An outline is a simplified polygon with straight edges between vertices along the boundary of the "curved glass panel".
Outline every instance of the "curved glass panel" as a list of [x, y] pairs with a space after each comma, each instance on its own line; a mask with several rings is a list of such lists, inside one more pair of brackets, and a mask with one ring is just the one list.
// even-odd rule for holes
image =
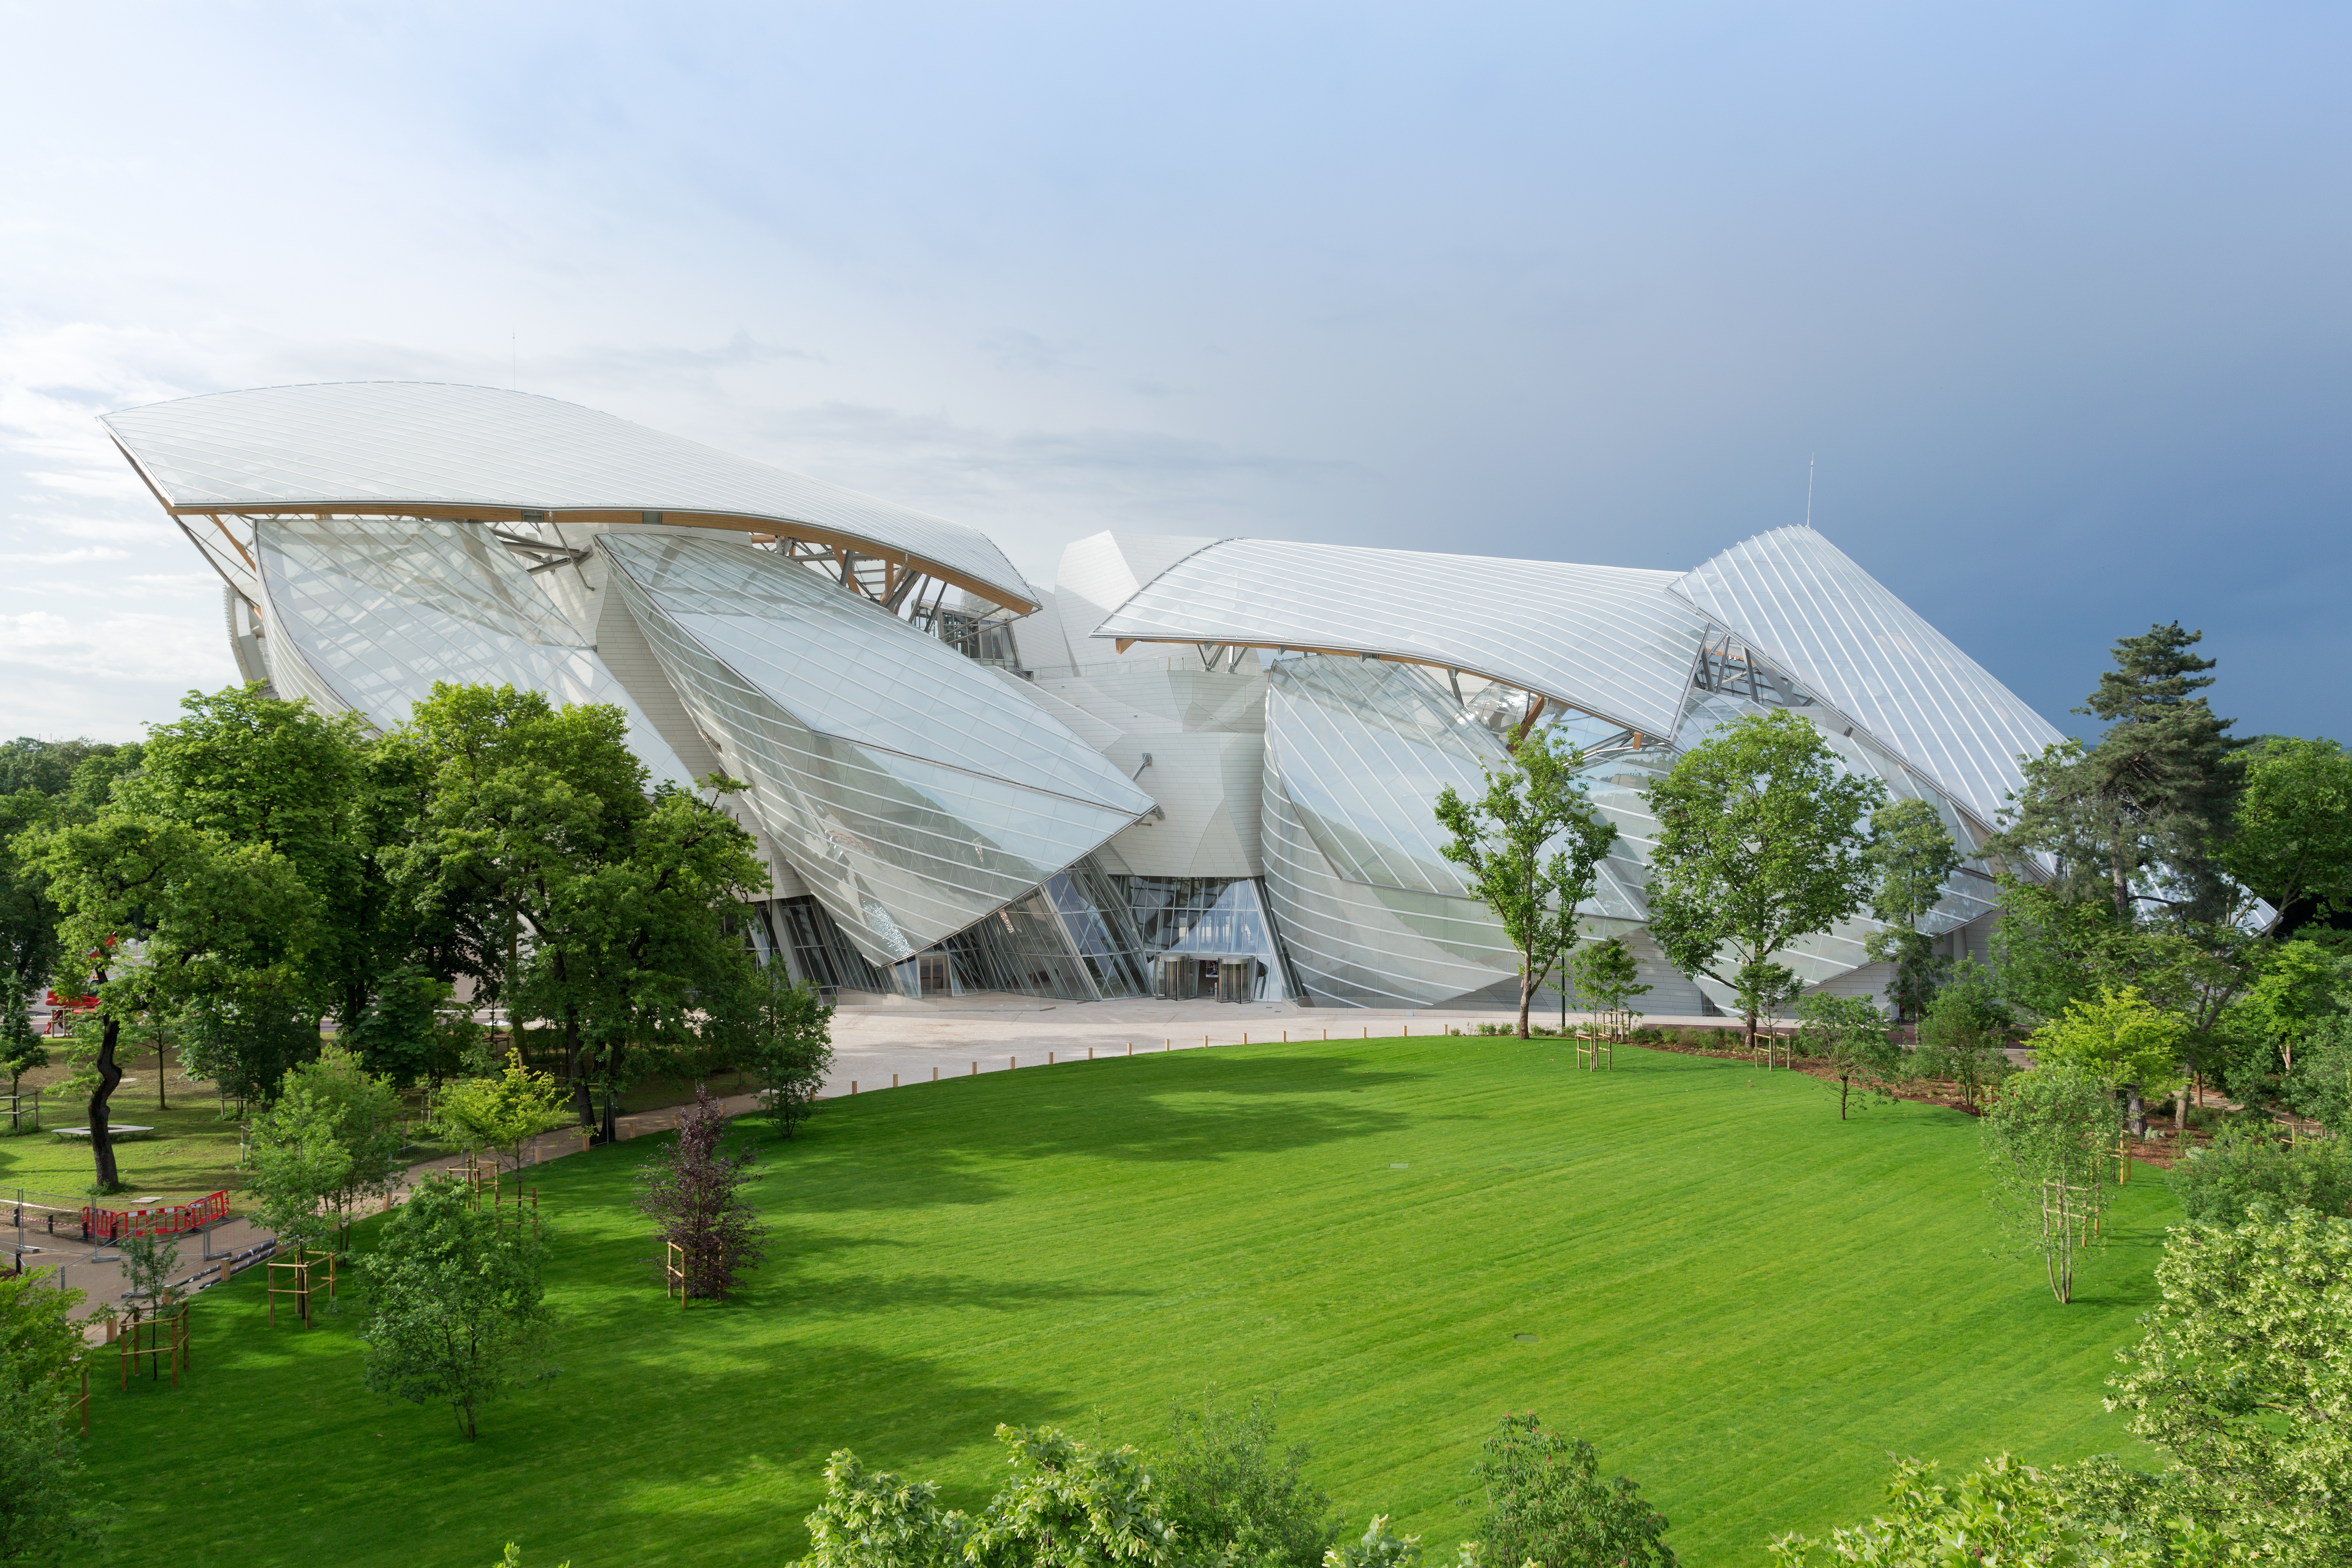
[[350, 709], [385, 731], [405, 723], [435, 682], [505, 684], [541, 693], [560, 703], [606, 703], [625, 710], [629, 746], [655, 775], [690, 787], [690, 774], [583, 637], [558, 613], [508, 552], [476, 524], [363, 518], [268, 518], [257, 522], [255, 541], [268, 610], [271, 679], [288, 696], [307, 697], [325, 710]]
[[1675, 573], [1258, 540], [1229, 540], [1197, 552], [1155, 577], [1097, 628], [1071, 627], [1073, 635], [1234, 643], [1387, 656], [1470, 670], [1524, 688], [1654, 737], [1673, 731], [1700, 646], [1703, 620], [1668, 593]]
[[1801, 526], [1770, 530], [1724, 552], [1679, 580], [1675, 590], [1695, 606], [1753, 641], [1823, 698], [1950, 792], [1986, 826], [1995, 823], [2007, 794], [2023, 783], [2017, 761], [2063, 739], [2061, 732], [1819, 533]]
[[602, 534], [597, 545], [669, 681], [734, 773], [751, 784], [753, 807], [783, 856], [871, 963], [894, 964], [1025, 895], [1150, 810], [1151, 801], [1111, 764], [991, 671], [782, 558], [747, 546], [699, 537]]

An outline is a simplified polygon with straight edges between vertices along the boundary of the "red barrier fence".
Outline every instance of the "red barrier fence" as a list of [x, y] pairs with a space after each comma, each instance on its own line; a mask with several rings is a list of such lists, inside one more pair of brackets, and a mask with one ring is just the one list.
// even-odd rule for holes
[[188, 1204], [121, 1211], [88, 1207], [82, 1211], [83, 1235], [87, 1240], [112, 1241], [132, 1237], [180, 1234], [198, 1229], [208, 1223], [228, 1217], [228, 1207], [226, 1191], [218, 1191]]

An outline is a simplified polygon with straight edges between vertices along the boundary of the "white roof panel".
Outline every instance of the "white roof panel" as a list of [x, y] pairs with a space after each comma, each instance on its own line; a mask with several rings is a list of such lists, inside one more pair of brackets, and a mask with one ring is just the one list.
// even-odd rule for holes
[[1675, 584], [1677, 595], [1752, 644], [1948, 791], [1989, 826], [1996, 822], [2005, 796], [2023, 782], [2017, 760], [2063, 739], [2060, 731], [1816, 531], [1797, 525], [1759, 534], [1715, 556]]
[[1675, 573], [1263, 540], [1228, 540], [1197, 551], [1150, 581], [1096, 629], [1098, 636], [1158, 640], [1266, 645], [1394, 657], [1464, 669], [1529, 689], [1654, 737], [1673, 733], [1701, 643], [1704, 620], [1669, 593]]
[[404, 505], [727, 514], [788, 528], [797, 522], [871, 542], [887, 552], [917, 555], [1026, 605], [1035, 597], [1017, 570], [986, 536], [972, 529], [551, 397], [492, 388], [435, 384], [377, 382], [289, 386], [208, 395], [115, 412], [102, 420], [171, 507], [237, 509]]

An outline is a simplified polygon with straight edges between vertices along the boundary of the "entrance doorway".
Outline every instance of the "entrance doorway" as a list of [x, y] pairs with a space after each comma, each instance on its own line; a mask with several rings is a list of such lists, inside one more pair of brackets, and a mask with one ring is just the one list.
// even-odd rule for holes
[[924, 952], [918, 955], [919, 993], [924, 996], [950, 994], [951, 991], [948, 955], [937, 952]]

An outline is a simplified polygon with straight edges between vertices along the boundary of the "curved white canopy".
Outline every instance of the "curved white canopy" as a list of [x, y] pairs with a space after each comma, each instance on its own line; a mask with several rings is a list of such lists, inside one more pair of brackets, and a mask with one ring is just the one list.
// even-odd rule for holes
[[1228, 540], [1201, 549], [1155, 577], [1103, 622], [1094, 635], [1116, 639], [1286, 647], [1391, 658], [1469, 672], [1510, 684], [1653, 737], [1673, 733], [1705, 631], [1704, 619], [1669, 594], [1675, 573], [1263, 540]]
[[1933, 780], [1988, 826], [1997, 821], [2005, 795], [2023, 783], [2017, 759], [2063, 739], [2061, 732], [1830, 542], [1810, 527], [1791, 525], [1757, 535], [1717, 555], [1674, 584], [1676, 595], [1739, 635]]
[[168, 509], [176, 513], [327, 511], [511, 520], [531, 510], [559, 521], [667, 523], [767, 528], [903, 563], [1025, 614], [1037, 596], [995, 544], [978, 531], [553, 398], [499, 389], [436, 384], [376, 382], [286, 386], [208, 395], [115, 412], [101, 421]]

